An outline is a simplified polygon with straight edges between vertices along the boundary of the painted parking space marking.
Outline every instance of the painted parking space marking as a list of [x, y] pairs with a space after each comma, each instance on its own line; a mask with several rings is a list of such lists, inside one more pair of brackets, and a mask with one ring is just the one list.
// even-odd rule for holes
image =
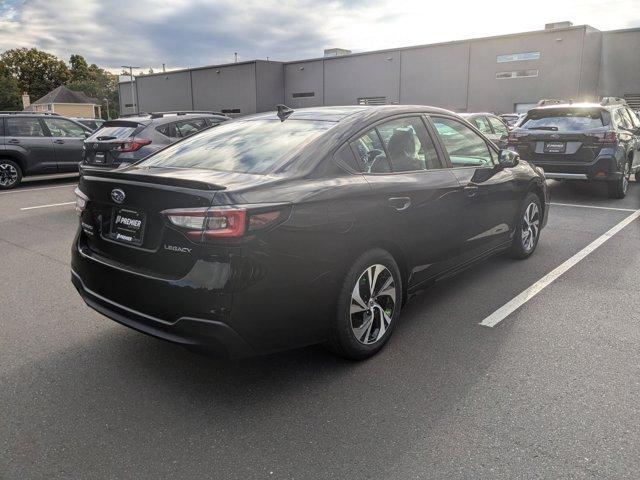
[[64, 188], [73, 187], [77, 186], [77, 183], [71, 183], [73, 184], [68, 184], [56, 186], [46, 187], [28, 188], [24, 188], [17, 190], [10, 191], [4, 192], [0, 192], [0, 195], [5, 195], [23, 193], [37, 191], [42, 190], [46, 190]]
[[488, 327], [494, 327], [561, 276], [632, 222], [640, 217], [640, 210], [634, 210], [633, 213], [592, 242], [584, 248], [543, 277], [483, 320], [480, 325]]
[[43, 208], [47, 208], [59, 206], [71, 205], [77, 203], [74, 201], [72, 202], [68, 202], [52, 204], [34, 206], [21, 208], [22, 209], [19, 210], [24, 211]]
[[571, 204], [563, 203], [557, 203], [551, 202], [550, 205], [571, 207], [588, 208], [605, 210], [622, 211], [631, 212], [635, 212], [635, 209], [624, 208], [612, 207], [597, 206], [591, 205]]

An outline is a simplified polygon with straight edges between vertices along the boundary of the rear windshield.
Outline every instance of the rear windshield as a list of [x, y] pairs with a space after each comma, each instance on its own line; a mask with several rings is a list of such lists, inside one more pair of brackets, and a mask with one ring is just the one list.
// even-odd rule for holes
[[332, 122], [298, 120], [289, 120], [282, 122], [275, 120], [254, 120], [226, 122], [215, 128], [200, 132], [163, 150], [141, 162], [140, 166], [174, 167], [181, 168], [197, 168], [247, 173], [266, 173], [278, 162], [307, 142], [318, 136], [336, 123]]
[[102, 124], [104, 125], [86, 140], [91, 141], [122, 139], [132, 137], [137, 128], [141, 125], [135, 122], [123, 121], [109, 121]]
[[606, 123], [603, 121], [602, 110], [596, 109], [591, 110], [579, 109], [546, 109], [538, 111], [534, 110], [529, 112], [519, 127], [530, 130], [572, 131], [578, 131], [602, 128]]

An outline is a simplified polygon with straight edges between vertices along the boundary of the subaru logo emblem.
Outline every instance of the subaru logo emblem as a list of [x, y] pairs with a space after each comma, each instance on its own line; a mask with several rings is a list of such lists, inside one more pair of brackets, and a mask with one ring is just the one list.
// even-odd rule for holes
[[111, 197], [114, 202], [120, 204], [123, 202], [126, 196], [123, 190], [116, 188], [111, 191]]

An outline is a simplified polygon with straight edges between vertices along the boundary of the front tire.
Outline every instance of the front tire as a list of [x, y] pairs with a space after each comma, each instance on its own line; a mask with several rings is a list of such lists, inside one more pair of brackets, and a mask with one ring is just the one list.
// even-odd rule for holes
[[5, 190], [15, 188], [21, 183], [22, 177], [22, 171], [19, 165], [12, 160], [6, 159], [0, 159], [0, 190]]
[[514, 235], [510, 252], [511, 256], [516, 259], [525, 259], [532, 255], [537, 246], [540, 234], [542, 217], [541, 200], [535, 193], [528, 193], [522, 205], [519, 213], [517, 226]]
[[396, 262], [388, 252], [376, 248], [366, 252], [357, 259], [345, 276], [336, 308], [336, 317], [333, 321], [327, 347], [336, 354], [349, 359], [360, 360], [368, 358], [376, 354], [389, 340], [400, 314], [402, 299], [402, 279]]

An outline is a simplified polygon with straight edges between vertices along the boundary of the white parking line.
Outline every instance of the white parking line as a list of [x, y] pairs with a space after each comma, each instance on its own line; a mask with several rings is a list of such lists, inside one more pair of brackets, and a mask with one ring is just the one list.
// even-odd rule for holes
[[75, 202], [68, 202], [52, 204], [35, 206], [30, 207], [26, 207], [19, 209], [22, 211], [30, 210], [34, 209], [45, 208], [60, 206], [67, 205], [75, 204], [77, 202], [73, 201]]
[[634, 210], [632, 214], [627, 217], [573, 256], [515, 297], [483, 320], [480, 325], [488, 327], [493, 327], [499, 323], [529, 300], [539, 293], [572, 267], [578, 263], [633, 221], [640, 217], [640, 210]]
[[620, 211], [635, 212], [635, 209], [622, 208], [614, 207], [608, 207], [588, 205], [557, 203], [552, 202], [549, 204], [553, 205], [570, 207], [587, 208], [607, 210]]
[[22, 188], [18, 190], [14, 190], [5, 192], [0, 192], [0, 195], [4, 195], [22, 193], [35, 191], [40, 190], [47, 190], [52, 189], [65, 188], [77, 186], [77, 182], [72, 184], [68, 184], [64, 185], [47, 187], [29, 188]]

